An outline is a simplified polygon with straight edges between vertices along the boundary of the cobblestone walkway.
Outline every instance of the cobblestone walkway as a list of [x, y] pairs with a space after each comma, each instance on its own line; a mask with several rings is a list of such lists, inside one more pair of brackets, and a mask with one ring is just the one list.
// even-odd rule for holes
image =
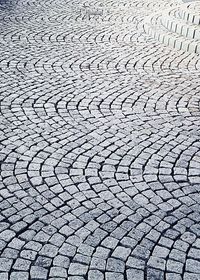
[[200, 280], [200, 86], [200, 60], [198, 55], [176, 51], [162, 45], [143, 32], [143, 18], [153, 12], [178, 5], [179, 2], [164, 0], [104, 0], [100, 1], [70, 0], [0, 0], [0, 92], [0, 159], [1, 165], [0, 176], [0, 280], [182, 280]]

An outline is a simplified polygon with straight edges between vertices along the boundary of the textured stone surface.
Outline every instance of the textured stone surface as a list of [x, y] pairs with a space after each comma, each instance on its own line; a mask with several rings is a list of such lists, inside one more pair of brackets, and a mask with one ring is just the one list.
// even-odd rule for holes
[[144, 18], [154, 12], [178, 5], [174, 0], [151, 0], [139, 1], [117, 0], [113, 1], [73, 0], [8, 0], [0, 2], [0, 54], [0, 166], [0, 280], [125, 280], [180, 280], [200, 280], [200, 215], [200, 197], [199, 193], [200, 173], [200, 135], [199, 130], [200, 118], [199, 103], [200, 99], [199, 56], [176, 51], [162, 45], [143, 32]]
[[199, 14], [200, 6], [200, 1], [195, 1], [190, 3], [185, 4], [181, 3], [181, 5], [177, 7], [172, 7], [169, 9], [153, 14], [145, 20], [144, 28], [147, 33], [166, 45], [179, 50], [200, 54], [200, 12]]

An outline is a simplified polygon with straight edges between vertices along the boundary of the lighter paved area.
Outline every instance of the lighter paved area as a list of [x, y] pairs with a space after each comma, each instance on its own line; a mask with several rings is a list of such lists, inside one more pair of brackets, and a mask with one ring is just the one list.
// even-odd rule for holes
[[173, 50], [158, 43], [143, 32], [143, 18], [151, 13], [180, 4], [174, 1], [158, 0], [95, 0], [1, 0], [0, 5], [0, 158], [1, 165], [0, 180], [0, 280], [193, 280], [200, 280], [200, 74], [200, 56]]

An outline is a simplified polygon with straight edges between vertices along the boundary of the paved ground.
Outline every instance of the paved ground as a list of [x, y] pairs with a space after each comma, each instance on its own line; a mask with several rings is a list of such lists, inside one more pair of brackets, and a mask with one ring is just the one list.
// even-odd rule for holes
[[0, 120], [0, 152], [1, 170], [0, 193], [0, 250], [0, 280], [7, 280], [84, 280], [200, 280], [200, 274], [200, 109], [200, 81], [199, 76], [200, 60], [197, 55], [175, 51], [158, 43], [143, 33], [142, 20], [149, 13], [175, 5], [179, 2], [145, 0], [105, 0], [101, 3], [97, 1], [73, 0], [0, 0], [0, 65], [1, 69]]

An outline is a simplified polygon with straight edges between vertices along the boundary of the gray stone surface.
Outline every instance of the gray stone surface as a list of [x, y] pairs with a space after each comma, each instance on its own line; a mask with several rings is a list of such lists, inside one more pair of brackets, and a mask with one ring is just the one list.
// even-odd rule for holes
[[138, 1], [118, 0], [114, 1], [58, 0], [2, 0], [0, 4], [0, 54], [0, 203], [0, 280], [163, 280], [200, 280], [199, 175], [200, 166], [199, 101], [199, 76], [200, 56], [179, 52], [159, 44], [143, 32], [143, 20], [152, 12], [177, 6], [176, 0], [163, 1], [152, 0]]

